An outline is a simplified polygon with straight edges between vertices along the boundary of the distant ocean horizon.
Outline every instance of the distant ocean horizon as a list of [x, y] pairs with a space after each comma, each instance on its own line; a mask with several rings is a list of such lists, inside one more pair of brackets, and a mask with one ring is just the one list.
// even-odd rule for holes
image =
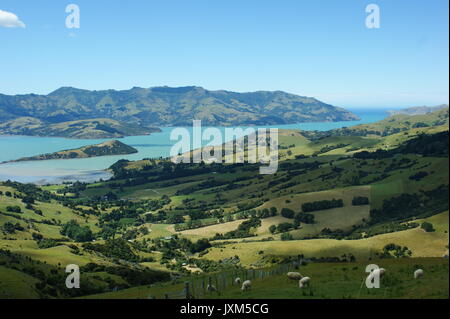
[[[0, 181], [10, 180], [24, 183], [47, 184], [56, 184], [75, 181], [92, 182], [101, 179], [108, 179], [113, 175], [105, 170], [120, 159], [137, 160], [145, 158], [169, 157], [172, 145], [177, 141], [170, 141], [170, 133], [174, 127], [162, 127], [160, 132], [144, 136], [130, 136], [116, 139], [137, 149], [139, 153], [128, 155], [108, 156], [80, 159], [48, 160], [0, 164]], [[63, 150], [78, 148], [83, 146], [97, 144], [112, 139], [73, 139], [53, 137], [7, 136], [0, 136], [0, 162], [8, 161], [26, 157], [55, 152]], [[365, 109], [349, 108], [347, 109], [360, 117], [360, 121], [319, 122], [268, 126], [263, 126], [268, 128], [314, 130], [323, 131], [362, 124], [372, 123], [384, 119], [388, 114], [386, 109]], [[222, 131], [226, 127], [219, 127]]]

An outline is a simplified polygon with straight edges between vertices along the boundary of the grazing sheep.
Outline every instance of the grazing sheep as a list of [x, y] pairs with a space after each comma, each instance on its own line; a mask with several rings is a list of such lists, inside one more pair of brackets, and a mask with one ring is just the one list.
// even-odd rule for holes
[[417, 269], [416, 271], [415, 269], [414, 275], [414, 279], [417, 279], [423, 276], [424, 275], [424, 271], [421, 269]]
[[243, 282], [241, 290], [243, 291], [250, 290], [251, 288], [251, 281], [249, 280], [247, 280]]
[[310, 277], [303, 277], [303, 278], [299, 280], [299, 288], [303, 288], [310, 285], [310, 279], [311, 281]]
[[206, 291], [212, 292], [216, 292], [217, 290], [217, 289], [214, 285], [208, 284], [206, 289], [208, 290]]
[[303, 278], [303, 276], [298, 272], [288, 272], [287, 275], [288, 279], [293, 280], [299, 280]]
[[240, 285], [241, 283], [241, 278], [237, 277], [234, 282], [235, 282], [236, 285]]

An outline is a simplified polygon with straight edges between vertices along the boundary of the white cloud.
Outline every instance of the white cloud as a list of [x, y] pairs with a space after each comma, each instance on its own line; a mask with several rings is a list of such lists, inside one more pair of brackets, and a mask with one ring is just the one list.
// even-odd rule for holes
[[0, 11], [0, 27], [14, 28], [15, 27], [25, 28], [26, 27], [24, 23], [20, 20], [19, 20], [18, 16], [13, 13], [1, 10]]

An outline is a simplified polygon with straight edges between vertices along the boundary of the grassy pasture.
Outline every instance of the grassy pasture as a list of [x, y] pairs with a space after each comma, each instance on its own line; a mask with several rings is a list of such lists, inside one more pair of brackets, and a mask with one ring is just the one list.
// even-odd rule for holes
[[258, 261], [261, 257], [258, 251], [263, 251], [265, 255], [290, 256], [295, 256], [299, 254], [303, 254], [308, 257], [338, 257], [344, 254], [352, 253], [359, 260], [366, 260], [375, 256], [375, 253], [380, 252], [385, 245], [392, 243], [403, 246], [407, 246], [412, 252], [412, 257], [429, 257], [442, 256], [448, 252], [448, 211], [420, 221], [428, 221], [437, 226], [435, 232], [427, 233], [419, 227], [403, 231], [378, 235], [373, 237], [355, 240], [316, 239], [306, 240], [280, 241], [242, 242], [225, 245], [222, 247], [216, 247], [210, 248], [210, 252], [201, 258], [216, 260], [217, 261], [237, 255], [239, 256], [242, 263], [247, 266]]
[[[263, 279], [253, 279], [251, 291], [242, 292], [239, 286], [231, 286], [217, 293], [210, 293], [203, 296], [204, 299], [212, 298], [217, 299], [255, 299], [259, 298], [268, 299], [341, 299], [349, 298], [359, 299], [444, 298], [448, 298], [448, 260], [441, 258], [404, 258], [402, 259], [386, 259], [370, 261], [387, 270], [386, 275], [381, 281], [380, 289], [367, 289], [363, 283], [367, 275], [365, 271], [368, 262], [340, 263], [311, 263], [300, 268], [302, 275], [311, 277], [311, 287], [303, 289], [299, 289], [297, 281], [288, 281], [285, 274], [267, 277]], [[181, 291], [184, 286], [182, 282], [191, 280], [185, 277], [179, 284], [158, 284], [151, 286], [136, 287], [116, 292], [99, 294], [83, 297], [87, 299], [146, 299], [150, 296], [162, 299], [166, 293], [170, 294]], [[413, 271], [418, 267], [424, 269], [425, 276], [421, 279], [413, 280]]]

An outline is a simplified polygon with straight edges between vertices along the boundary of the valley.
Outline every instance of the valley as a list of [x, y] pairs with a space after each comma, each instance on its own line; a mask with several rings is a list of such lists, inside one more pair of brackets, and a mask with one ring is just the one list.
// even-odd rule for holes
[[[448, 298], [448, 108], [423, 115], [397, 115], [375, 123], [329, 131], [279, 130], [279, 169], [274, 175], [260, 175], [258, 164], [175, 164], [163, 157], [116, 161], [110, 168], [112, 179], [88, 183], [81, 182], [39, 186], [8, 181], [0, 182], [0, 277], [9, 279], [0, 281], [0, 296], [4, 298], [22, 296], [29, 298], [179, 298], [185, 281], [190, 282], [193, 293], [205, 298]], [[375, 291], [360, 287], [368, 263], [379, 264], [388, 270], [383, 289]], [[286, 283], [285, 272], [294, 269], [299, 261], [301, 273], [313, 277], [313, 287], [303, 291]], [[64, 269], [69, 263], [81, 266], [81, 290], [67, 290], [64, 286]], [[237, 275], [254, 280], [254, 288], [246, 294], [231, 283]], [[427, 281], [412, 281], [412, 272], [418, 264], [426, 271]], [[207, 293], [202, 287], [211, 277], [221, 294]]]

